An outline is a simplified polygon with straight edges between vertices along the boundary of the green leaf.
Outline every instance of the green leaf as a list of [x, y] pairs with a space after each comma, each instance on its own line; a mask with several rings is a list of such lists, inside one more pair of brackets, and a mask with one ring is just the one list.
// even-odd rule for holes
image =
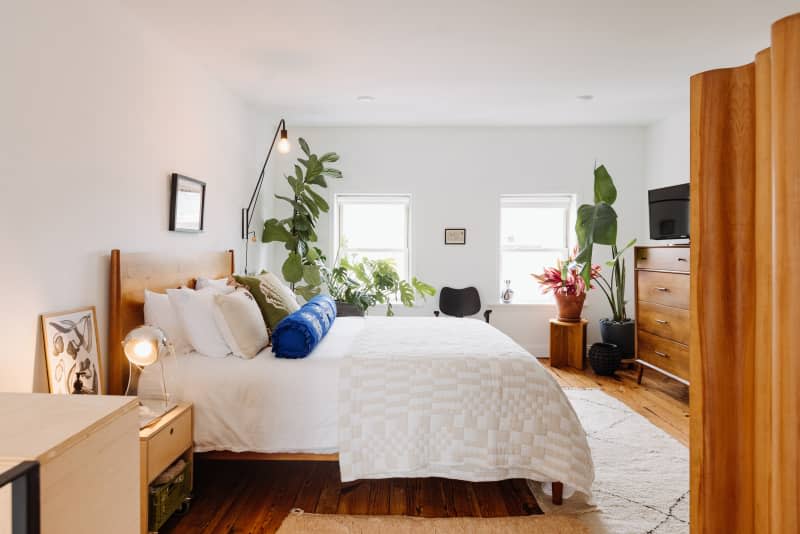
[[603, 202], [609, 205], [613, 205], [617, 197], [617, 191], [610, 175], [604, 165], [601, 165], [594, 170], [595, 181], [594, 186], [595, 204]]
[[318, 217], [320, 213], [319, 209], [316, 203], [313, 198], [308, 195], [304, 193], [300, 197], [303, 203], [313, 215], [314, 217]]
[[414, 288], [406, 281], [400, 281], [398, 289], [401, 302], [407, 307], [413, 306], [415, 299]]
[[285, 176], [290, 185], [295, 195], [299, 194], [302, 190], [304, 186], [302, 180], [298, 181], [295, 177], [291, 176]]
[[308, 210], [299, 202], [294, 199], [280, 195], [275, 194], [275, 197], [279, 199], [283, 200], [289, 203], [293, 208], [302, 212], [307, 212]]
[[617, 234], [617, 214], [610, 205], [601, 202], [594, 205], [581, 205], [578, 210], [577, 219], [575, 228], [578, 239], [580, 252], [575, 262], [583, 264], [581, 274], [588, 286], [591, 278], [593, 244], [615, 245]]
[[272, 218], [265, 221], [262, 234], [262, 242], [266, 243], [275, 242], [286, 242], [292, 238], [291, 234], [279, 220]]
[[424, 299], [426, 295], [431, 296], [435, 295], [436, 291], [434, 287], [428, 284], [423, 282], [414, 276], [412, 279], [412, 285], [416, 290]]
[[307, 143], [303, 138], [298, 138], [298, 142], [302, 150], [307, 156], [311, 155], [309, 147]]
[[314, 287], [319, 286], [322, 282], [320, 275], [320, 269], [315, 265], [303, 265], [303, 280], [310, 286]]
[[306, 255], [306, 257], [308, 260], [313, 262], [319, 259], [320, 257], [315, 247], [310, 247]]
[[324, 198], [309, 187], [305, 188], [305, 192], [308, 196], [312, 198], [314, 202], [321, 212], [328, 212], [330, 208], [328, 202]]
[[312, 184], [317, 185], [324, 188], [327, 188], [327, 183], [325, 179], [320, 173], [316, 175], [306, 179], [306, 184]]
[[321, 170], [321, 173], [335, 179], [341, 179], [343, 175], [342, 174], [340, 170], [329, 168], [325, 168]]
[[300, 255], [295, 252], [290, 252], [286, 260], [282, 266], [282, 273], [285, 280], [290, 283], [296, 283], [302, 280], [303, 276], [303, 270], [302, 261]]
[[318, 159], [323, 163], [328, 162], [333, 163], [338, 161], [339, 159], [339, 155], [333, 152], [329, 152], [324, 154]]
[[313, 287], [305, 285], [301, 285], [299, 286], [295, 286], [294, 290], [296, 294], [300, 295], [302, 297], [307, 301], [320, 293], [320, 287]]
[[615, 257], [610, 260], [606, 262], [606, 265], [610, 267], [614, 265], [618, 261], [622, 259], [623, 254], [635, 244], [637, 240], [634, 238], [625, 245], [622, 249], [618, 251]]

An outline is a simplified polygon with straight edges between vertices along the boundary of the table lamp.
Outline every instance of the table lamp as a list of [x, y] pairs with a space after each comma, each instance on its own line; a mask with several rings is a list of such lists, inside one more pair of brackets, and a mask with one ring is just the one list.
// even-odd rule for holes
[[131, 330], [122, 342], [124, 352], [130, 364], [129, 380], [125, 394], [138, 396], [139, 376], [145, 367], [159, 363], [161, 368], [161, 385], [163, 394], [161, 398], [149, 399], [139, 398], [139, 408], [140, 428], [144, 428], [174, 408], [176, 404], [170, 401], [167, 389], [164, 368], [164, 357], [169, 355], [174, 358], [174, 350], [163, 330], [153, 326], [143, 325]]

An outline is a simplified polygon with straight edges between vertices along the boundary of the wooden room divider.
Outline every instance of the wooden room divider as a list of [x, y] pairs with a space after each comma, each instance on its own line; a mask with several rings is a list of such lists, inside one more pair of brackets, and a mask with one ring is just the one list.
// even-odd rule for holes
[[691, 346], [691, 523], [693, 532], [800, 533], [800, 463], [797, 456], [800, 428], [800, 280], [793, 279], [800, 274], [800, 13], [780, 20], [772, 26], [771, 47], [756, 54], [754, 62], [741, 67], [704, 72], [691, 78]]

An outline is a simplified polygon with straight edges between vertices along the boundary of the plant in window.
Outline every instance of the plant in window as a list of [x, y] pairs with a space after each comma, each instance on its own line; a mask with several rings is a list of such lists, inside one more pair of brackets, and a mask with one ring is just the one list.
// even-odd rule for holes
[[407, 307], [413, 306], [417, 296], [424, 298], [435, 294], [435, 288], [414, 277], [410, 282], [400, 278], [393, 259], [381, 259], [375, 260], [364, 257], [352, 262], [345, 258], [338, 262], [338, 255], [333, 268], [326, 267], [323, 262], [319, 262], [323, 280], [330, 294], [338, 304], [344, 303], [358, 309], [358, 315], [363, 315], [367, 309], [378, 304], [385, 304], [387, 307], [386, 316], [394, 316], [393, 300], [397, 299]]
[[293, 197], [277, 195], [275, 197], [288, 203], [292, 210], [292, 216], [282, 219], [272, 218], [265, 221], [262, 234], [262, 243], [282, 242], [289, 253], [281, 268], [284, 279], [290, 284], [293, 291], [307, 300], [320, 292], [321, 281], [318, 261], [324, 258], [319, 248], [313, 245], [318, 239], [315, 229], [320, 214], [329, 212], [329, 204], [316, 189], [327, 187], [326, 177], [337, 179], [342, 179], [342, 172], [326, 165], [339, 161], [339, 156], [333, 152], [326, 153], [321, 156], [311, 153], [306, 141], [301, 137], [298, 142], [306, 158], [298, 158], [299, 165], [294, 166], [295, 174], [285, 176], [293, 192]]
[[581, 253], [574, 259], [581, 267], [581, 275], [586, 284], [592, 279], [593, 268], [591, 263], [594, 244], [610, 246], [612, 259], [605, 264], [612, 269], [610, 279], [601, 276], [598, 280], [598, 285], [603, 291], [611, 307], [612, 318], [600, 320], [601, 334], [604, 342], [618, 345], [626, 356], [634, 353], [634, 322], [627, 316], [625, 299], [626, 273], [624, 254], [637, 241], [633, 239], [620, 249], [617, 245], [617, 213], [612, 207], [617, 197], [617, 190], [605, 166], [601, 165], [594, 170], [594, 203], [579, 206], [575, 228]]

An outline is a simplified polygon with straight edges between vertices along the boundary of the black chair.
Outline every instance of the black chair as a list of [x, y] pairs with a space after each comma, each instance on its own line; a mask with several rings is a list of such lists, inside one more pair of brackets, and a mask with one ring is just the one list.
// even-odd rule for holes
[[[440, 292], [439, 303], [439, 310], [434, 311], [435, 316], [439, 317], [440, 311], [446, 315], [457, 317], [461, 317], [470, 316], [478, 313], [481, 308], [481, 303], [479, 293], [475, 287], [467, 287], [462, 289], [458, 289], [447, 287], [443, 287]], [[488, 324], [490, 319], [491, 309], [487, 309], [483, 315]]]

